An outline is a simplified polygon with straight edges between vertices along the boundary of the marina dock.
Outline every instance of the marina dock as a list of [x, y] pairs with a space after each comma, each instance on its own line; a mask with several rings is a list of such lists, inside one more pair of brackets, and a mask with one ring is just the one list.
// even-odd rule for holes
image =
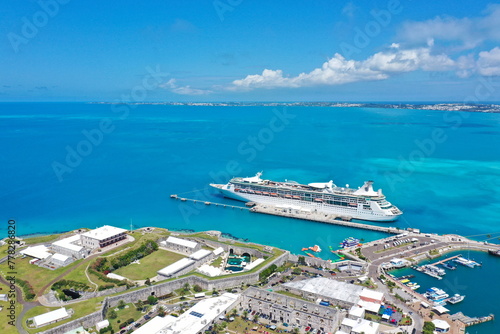
[[492, 314], [482, 317], [470, 317], [465, 315], [461, 312], [456, 313], [450, 316], [450, 319], [460, 321], [465, 324], [466, 328], [473, 325], [482, 323], [494, 320], [494, 315]]
[[404, 232], [394, 227], [386, 227], [366, 224], [353, 222], [339, 219], [340, 217], [323, 213], [305, 212], [295, 209], [277, 207], [270, 205], [257, 204], [249, 210], [252, 212], [268, 214], [285, 217], [300, 219], [324, 223], [357, 228], [382, 232], [393, 234], [399, 234]]
[[454, 256], [441, 260], [437, 262], [431, 264], [435, 266], [436, 265], [442, 264], [449, 261], [462, 256], [461, 254]]

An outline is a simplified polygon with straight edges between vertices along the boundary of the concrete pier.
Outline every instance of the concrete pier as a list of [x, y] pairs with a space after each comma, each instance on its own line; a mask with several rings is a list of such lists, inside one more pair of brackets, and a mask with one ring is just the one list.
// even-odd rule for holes
[[186, 198], [181, 198], [177, 196], [179, 195], [171, 195], [170, 198], [178, 200], [185, 202], [190, 201], [188, 202], [198, 203], [202, 203], [206, 205], [212, 205], [219, 206], [219, 205], [225, 208], [228, 207], [228, 208], [244, 210], [249, 210], [249, 208], [245, 207], [229, 205], [225, 204], [212, 202], [194, 199]]
[[338, 216], [323, 213], [305, 212], [296, 209], [284, 208], [280, 208], [270, 205], [257, 204], [249, 210], [252, 212], [268, 214], [286, 217], [300, 219], [313, 221], [330, 224], [345, 226], [376, 231], [394, 234], [399, 234], [405, 232], [394, 227], [388, 227], [378, 226], [348, 221], [340, 220]]

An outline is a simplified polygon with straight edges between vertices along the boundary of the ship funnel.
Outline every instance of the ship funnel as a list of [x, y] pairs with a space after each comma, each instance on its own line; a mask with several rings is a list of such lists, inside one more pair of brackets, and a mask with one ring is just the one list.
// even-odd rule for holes
[[373, 181], [366, 181], [361, 188], [360, 188], [354, 192], [354, 194], [359, 195], [365, 195], [372, 196], [376, 196], [377, 194], [378, 193], [373, 190]]
[[364, 185], [363, 186], [364, 190], [367, 192], [373, 192], [373, 186], [372, 188], [373, 182], [374, 181], [366, 181]]

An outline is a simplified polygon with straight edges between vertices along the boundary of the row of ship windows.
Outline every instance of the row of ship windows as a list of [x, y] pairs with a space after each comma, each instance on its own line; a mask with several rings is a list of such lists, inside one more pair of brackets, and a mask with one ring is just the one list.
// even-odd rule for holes
[[[335, 201], [340, 202], [357, 203], [358, 201], [356, 198], [352, 198], [348, 197], [344, 198], [340, 197], [333, 197], [329, 195], [321, 196], [314, 196], [314, 194], [290, 191], [288, 192], [278, 191], [277, 194], [282, 197], [287, 195], [292, 196], [300, 196], [304, 200], [312, 200], [316, 198]], [[270, 193], [270, 190], [265, 188], [241, 188], [244, 190], [250, 190]], [[366, 199], [359, 199], [359, 204], [360, 203], [366, 203]]]

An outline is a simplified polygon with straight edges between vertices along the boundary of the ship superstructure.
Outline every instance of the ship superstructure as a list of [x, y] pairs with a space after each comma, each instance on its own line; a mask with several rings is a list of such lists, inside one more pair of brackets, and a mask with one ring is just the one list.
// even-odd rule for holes
[[338, 187], [331, 181], [324, 183], [310, 183], [306, 185], [291, 181], [281, 182], [261, 179], [262, 172], [258, 172], [254, 177], [237, 177], [232, 179], [226, 184], [210, 184], [217, 189], [226, 197], [245, 202], [252, 202], [273, 205], [279, 207], [300, 208], [305, 211], [328, 213], [343, 217], [372, 221], [395, 221], [403, 212], [387, 201], [381, 190], [373, 191], [373, 181], [366, 181], [363, 186], [356, 189], [351, 188], [347, 185], [343, 187]]

